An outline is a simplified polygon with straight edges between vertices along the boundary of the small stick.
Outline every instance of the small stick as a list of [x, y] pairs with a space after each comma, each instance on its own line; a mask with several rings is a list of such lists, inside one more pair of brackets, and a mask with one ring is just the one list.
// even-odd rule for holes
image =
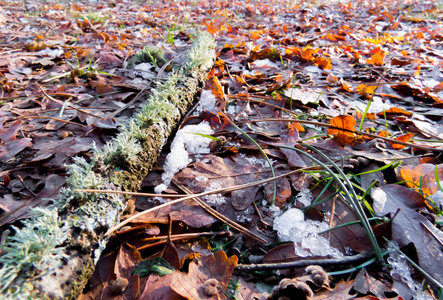
[[106, 116], [100, 119], [103, 119], [101, 120], [108, 118], [114, 117], [120, 113], [134, 103], [141, 95], [144, 91], [145, 91], [146, 87], [145, 85], [140, 91], [132, 100], [122, 107], [118, 109], [114, 112], [109, 114]]
[[37, 197], [37, 195], [31, 190], [26, 186], [21, 176], [19, 175], [17, 175], [17, 176], [19, 180], [23, 186], [33, 197]]
[[[65, 77], [71, 74], [72, 71], [68, 72], [66, 72], [54, 77], [49, 78], [41, 81], [43, 82], [41, 83], [45, 83], [56, 80], [60, 78]], [[85, 66], [81, 67], [75, 69], [77, 70], [82, 70], [87, 68], [90, 66]]]
[[[219, 232], [214, 232], [196, 233], [192, 233], [173, 235], [170, 238], [171, 241], [183, 240], [188, 239], [204, 237], [208, 236], [221, 235], [225, 235], [230, 236], [232, 233], [229, 231], [223, 231]], [[159, 236], [161, 237], [157, 237], [147, 238], [142, 240], [143, 242], [148, 241], [160, 240], [158, 242], [142, 246], [137, 248], [138, 251], [144, 250], [150, 248], [164, 244], [167, 242], [167, 236]]]
[[16, 119], [31, 119], [35, 118], [55, 120], [61, 122], [62, 122], [66, 124], [70, 124], [75, 125], [82, 127], [87, 127], [87, 126], [82, 124], [70, 121], [57, 118], [42, 116], [21, 116]]
[[[62, 105], [63, 108], [64, 102], [57, 99], [53, 97], [46, 93], [46, 91], [41, 87], [43, 86], [38, 85], [38, 86], [46, 97], [52, 101], [53, 101], [58, 104]], [[67, 106], [82, 113], [93, 116], [94, 117], [99, 118], [101, 118], [93, 114], [79, 108], [78, 108], [71, 104], [67, 103]]]
[[302, 268], [306, 267], [310, 265], [317, 265], [325, 267], [330, 266], [346, 264], [351, 264], [356, 263], [360, 261], [370, 259], [376, 256], [373, 252], [363, 252], [353, 256], [346, 256], [342, 258], [329, 259], [307, 260], [302, 260], [290, 262], [281, 263], [259, 264], [241, 264], [237, 265], [236, 270], [249, 272], [254, 271], [275, 270], [295, 268]]
[[433, 233], [432, 231], [425, 223], [421, 222], [422, 226], [436, 239], [438, 243], [443, 246], [443, 243], [438, 236]]

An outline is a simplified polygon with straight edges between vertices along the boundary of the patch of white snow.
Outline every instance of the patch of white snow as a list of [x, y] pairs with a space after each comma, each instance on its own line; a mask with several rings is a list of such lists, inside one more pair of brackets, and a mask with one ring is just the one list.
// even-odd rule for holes
[[317, 233], [330, 228], [326, 222], [322, 222], [310, 220], [305, 220], [303, 212], [297, 208], [293, 208], [288, 210], [279, 217], [275, 218], [274, 225], [274, 230], [276, 230], [280, 241], [294, 241], [296, 248], [296, 254], [301, 257], [314, 256], [325, 256], [330, 255], [338, 258], [344, 255], [337, 249], [332, 247], [327, 239], [317, 234]]
[[195, 115], [200, 115], [200, 114], [203, 110], [207, 110], [211, 112], [216, 112], [216, 107], [215, 102], [216, 104], [216, 98], [212, 92], [211, 90], [203, 90], [202, 94], [201, 95], [198, 107], [197, 106]]
[[279, 68], [279, 66], [275, 63], [268, 59], [264, 59], [260, 60], [256, 60], [251, 64], [257, 67], [262, 67], [267, 66], [265, 67]]
[[188, 125], [177, 131], [176, 135], [171, 145], [171, 152], [167, 155], [164, 167], [164, 172], [162, 176], [163, 183], [154, 188], [156, 193], [160, 193], [165, 190], [168, 185], [169, 185], [172, 178], [177, 172], [185, 168], [191, 161], [188, 152], [195, 154], [208, 153], [211, 151], [208, 147], [212, 139], [195, 134], [196, 133], [207, 135], [211, 135], [214, 132], [206, 121], [196, 125]]
[[311, 192], [309, 189], [305, 188], [304, 188], [297, 194], [296, 199], [296, 200], [303, 204], [305, 206], [311, 205], [313, 197]]

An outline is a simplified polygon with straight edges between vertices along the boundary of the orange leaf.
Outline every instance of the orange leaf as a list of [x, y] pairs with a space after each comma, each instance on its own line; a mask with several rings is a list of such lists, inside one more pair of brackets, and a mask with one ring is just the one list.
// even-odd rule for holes
[[225, 18], [217, 18], [205, 24], [207, 27], [207, 31], [212, 34], [215, 34], [219, 32], [224, 24], [225, 24], [226, 20]]
[[314, 64], [318, 66], [320, 68], [324, 70], [331, 70], [332, 68], [331, 60], [323, 57], [318, 57], [313, 60]]
[[442, 82], [438, 84], [433, 87], [433, 92], [437, 93], [441, 91], [443, 91], [443, 80]]
[[344, 83], [342, 83], [341, 88], [340, 86], [339, 91], [350, 92], [352, 91], [352, 88], [348, 85]]
[[368, 64], [374, 64], [372, 65], [382, 66], [383, 64], [383, 60], [385, 56], [385, 55], [384, 51], [380, 51], [372, 55], [367, 61]]
[[372, 86], [370, 85], [360, 84], [360, 85], [356, 87], [356, 91], [361, 95], [372, 95], [375, 91], [377, 87], [376, 85]]
[[[238, 258], [234, 255], [228, 258], [224, 252], [221, 250], [212, 255], [204, 256], [200, 256], [198, 259], [198, 264], [192, 261], [189, 265], [187, 274], [177, 271], [172, 274], [172, 281], [170, 287], [177, 293], [187, 299], [193, 299], [197, 300], [204, 299], [225, 299], [224, 294], [228, 285], [231, 275], [237, 264]], [[205, 289], [205, 285], [212, 285], [214, 289]]]
[[301, 59], [307, 61], [311, 61], [313, 58], [313, 54], [314, 54], [317, 52], [313, 49], [308, 45], [308, 46], [303, 49], [301, 49], [299, 50], [299, 54]]
[[338, 81], [338, 78], [335, 76], [329, 73], [327, 76], [326, 81], [327, 79], [328, 83], [334, 84], [335, 83]]
[[47, 45], [42, 41], [37, 42], [33, 41], [35, 42], [31, 42], [25, 45], [25, 49], [28, 51], [39, 51], [47, 48]]
[[296, 122], [289, 122], [291, 123], [287, 123], [289, 124], [287, 125], [290, 131], [291, 132], [297, 130], [295, 131], [304, 132], [305, 130], [304, 128], [300, 123]]
[[[396, 138], [395, 139], [395, 140], [403, 142], [407, 142], [416, 134], [412, 133], [408, 133], [400, 136]], [[392, 148], [398, 150], [405, 148], [407, 146], [399, 144], [391, 143]]]
[[420, 76], [421, 66], [417, 66], [416, 69], [418, 69], [414, 72], [414, 76], [416, 77]]
[[[351, 116], [345, 115], [341, 115], [333, 118], [329, 123], [336, 128], [329, 128], [327, 132], [329, 135], [333, 135], [335, 140], [343, 146], [353, 144], [355, 140], [356, 136], [353, 132], [355, 132], [356, 121]], [[339, 130], [343, 128], [345, 130]]]
[[114, 90], [112, 86], [108, 84], [99, 83], [95, 86], [97, 91], [100, 95], [102, 95], [108, 93], [115, 91]]
[[226, 107], [226, 102], [224, 99], [224, 92], [222, 87], [217, 77], [214, 76], [212, 77], [206, 81], [205, 88], [210, 89], [215, 97], [216, 99], [216, 103], [217, 107], [222, 110]]
[[[375, 120], [376, 116], [375, 113], [367, 113], [365, 117], [365, 119], [370, 120]], [[363, 117], [363, 113], [360, 111], [358, 111], [354, 114], [355, 118], [360, 119]]]
[[391, 108], [383, 112], [378, 113], [377, 116], [382, 117], [385, 115], [383, 114], [390, 114], [401, 115], [412, 116], [412, 113], [409, 112], [401, 108], [395, 107], [391, 107]]
[[[436, 165], [432, 164], [424, 163], [419, 165], [414, 168], [411, 166], [407, 166], [403, 167], [400, 171], [400, 176], [402, 180], [406, 181], [406, 185], [411, 188], [415, 189], [419, 187], [421, 182], [422, 191], [424, 196], [429, 196], [434, 194], [439, 190], [438, 185], [436, 181], [435, 174], [435, 169]], [[438, 179], [442, 184], [443, 178], [443, 164], [437, 165], [438, 173]]]
[[386, 137], [390, 136], [390, 133], [387, 131], [382, 131], [377, 134], [377, 135], [382, 137]]

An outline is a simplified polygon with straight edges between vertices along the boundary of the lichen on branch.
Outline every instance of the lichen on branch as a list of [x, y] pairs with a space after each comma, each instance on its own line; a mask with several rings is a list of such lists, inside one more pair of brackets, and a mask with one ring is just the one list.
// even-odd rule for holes
[[[122, 131], [101, 149], [93, 147], [89, 162], [83, 158], [74, 158], [74, 163], [66, 167], [69, 177], [66, 181], [67, 187], [61, 190], [56, 200], [52, 199], [52, 204], [46, 208], [30, 209], [30, 219], [22, 221], [23, 228], [12, 227], [16, 233], [7, 237], [5, 244], [1, 246], [0, 269], [0, 295], [3, 299], [48, 298], [52, 299], [75, 298], [82, 290], [93, 270], [93, 265], [98, 259], [107, 242], [104, 232], [116, 224], [125, 208], [125, 199], [117, 194], [96, 194], [75, 192], [75, 189], [117, 189], [136, 190], [156, 160], [173, 129], [193, 102], [195, 94], [201, 87], [215, 59], [215, 42], [208, 32], [197, 32], [191, 48], [187, 52], [184, 65], [173, 72], [166, 82], [158, 85], [141, 109], [122, 127]], [[77, 255], [72, 254], [77, 251]]]

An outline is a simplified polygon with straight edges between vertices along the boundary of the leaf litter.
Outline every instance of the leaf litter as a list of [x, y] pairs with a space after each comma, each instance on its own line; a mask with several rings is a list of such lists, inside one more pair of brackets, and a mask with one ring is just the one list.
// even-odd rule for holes
[[[327, 154], [352, 182], [381, 247], [388, 250], [384, 237], [395, 242], [426, 273], [440, 283], [440, 287], [426, 280], [423, 299], [442, 296], [443, 274], [441, 268], [442, 182], [443, 96], [441, 6], [433, 1], [298, 3], [294, 1], [199, 1], [155, 1], [141, 5], [130, 1], [98, 2], [92, 7], [89, 3], [27, 3], [3, 2], [0, 10], [1, 44], [0, 81], [2, 85], [0, 116], [0, 153], [2, 186], [1, 223], [5, 233], [9, 224], [26, 217], [28, 209], [54, 196], [63, 184], [64, 168], [76, 156], [87, 156], [94, 145], [101, 147], [119, 132], [126, 119], [135, 113], [169, 64], [178, 63], [195, 27], [204, 28], [216, 38], [218, 57], [194, 111], [185, 117], [176, 136], [160, 155], [158, 166], [143, 182], [142, 192], [159, 192], [157, 197], [138, 197], [129, 216], [168, 201], [165, 194], [200, 193], [259, 181], [271, 177], [271, 170], [262, 153], [268, 155], [277, 176], [302, 167], [305, 171], [278, 179], [275, 196], [272, 182], [225, 193], [218, 193], [201, 197], [213, 209], [267, 242], [263, 245], [241, 231], [233, 230], [192, 200], [166, 207], [137, 218], [111, 242], [81, 298], [94, 299], [118, 295], [122, 298], [186, 299], [215, 298], [272, 299], [287, 294], [285, 278], [291, 278], [290, 286], [303, 290], [301, 271], [289, 271], [279, 263], [304, 259], [306, 255], [318, 258], [343, 257], [343, 265], [324, 268], [333, 275], [330, 287], [311, 287], [305, 296], [315, 299], [386, 298], [419, 296], [405, 292], [426, 276], [409, 267], [396, 249], [390, 255], [391, 273], [374, 264], [359, 271], [345, 258], [371, 250], [371, 244], [355, 212], [329, 174], [305, 156], [279, 146], [298, 147], [326, 164], [325, 160], [299, 143], [303, 142]], [[173, 274], [161, 276], [154, 272], [147, 276], [131, 275], [136, 263], [155, 257], [180, 261]], [[213, 237], [205, 235], [146, 248], [145, 238], [165, 233], [170, 225], [169, 236], [213, 230]], [[247, 274], [235, 271], [236, 264], [264, 263], [263, 255], [271, 253], [276, 267], [268, 273]], [[163, 49], [166, 57], [128, 67], [133, 54], [147, 45]], [[254, 140], [256, 144], [231, 125], [231, 121]], [[229, 230], [230, 236], [216, 235], [220, 229]], [[177, 253], [171, 257], [163, 253], [172, 247]], [[282, 248], [278, 243], [291, 241], [291, 248]], [[351, 277], [339, 273], [350, 268]], [[142, 90], [145, 97], [134, 98]], [[300, 233], [311, 240], [300, 240]]]

